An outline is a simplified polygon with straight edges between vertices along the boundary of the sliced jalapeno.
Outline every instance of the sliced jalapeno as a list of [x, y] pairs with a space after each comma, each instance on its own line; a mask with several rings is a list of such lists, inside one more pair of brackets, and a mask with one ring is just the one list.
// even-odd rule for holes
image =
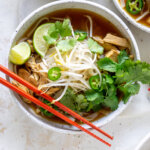
[[98, 90], [99, 88], [100, 83], [100, 79], [99, 75], [94, 75], [96, 76], [91, 76], [89, 80], [89, 83], [90, 85], [93, 90]]
[[87, 32], [81, 31], [76, 30], [75, 32], [76, 33], [74, 34], [79, 36], [77, 40], [80, 41], [82, 41], [87, 38]]
[[126, 10], [131, 14], [135, 15], [141, 12], [143, 7], [143, 0], [127, 0], [126, 3]]
[[54, 67], [50, 69], [49, 68], [48, 74], [48, 78], [53, 81], [54, 81], [58, 80], [61, 76], [61, 69], [58, 67]]

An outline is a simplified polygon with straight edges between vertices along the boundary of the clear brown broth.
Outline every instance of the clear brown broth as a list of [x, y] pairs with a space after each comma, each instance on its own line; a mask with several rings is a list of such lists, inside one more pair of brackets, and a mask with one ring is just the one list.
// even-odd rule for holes
[[[52, 17], [65, 18], [69, 17], [71, 20], [72, 25], [74, 30], [80, 30], [87, 31], [86, 26], [86, 25], [88, 22], [87, 17], [86, 19], [85, 15], [88, 15], [92, 17], [93, 23], [93, 36], [98, 35], [102, 37], [104, 37], [107, 33], [111, 33], [115, 35], [121, 36], [121, 34], [119, 30], [109, 21], [103, 17], [92, 12], [83, 10], [75, 9], [65, 9], [67, 10], [62, 10], [54, 12], [43, 17], [47, 17], [50, 18]], [[104, 108], [103, 109], [99, 111], [97, 117], [93, 118], [92, 122], [93, 121], [95, 121], [107, 115], [111, 112], [110, 109]], [[41, 116], [47, 119], [50, 119], [55, 122], [62, 124], [66, 124], [64, 121], [54, 116], [54, 117], [49, 118], [45, 116]], [[28, 34], [35, 25], [38, 20], [37, 20], [25, 33], [19, 41], [27, 36]], [[37, 107], [35, 104], [29, 104], [30, 107], [35, 111]], [[33, 34], [28, 38], [31, 39], [32, 39]], [[89, 115], [90, 115], [94, 112], [90, 112], [86, 117]], [[46, 23], [44, 20], [41, 24]], [[55, 21], [53, 20], [52, 20], [53, 22]]]

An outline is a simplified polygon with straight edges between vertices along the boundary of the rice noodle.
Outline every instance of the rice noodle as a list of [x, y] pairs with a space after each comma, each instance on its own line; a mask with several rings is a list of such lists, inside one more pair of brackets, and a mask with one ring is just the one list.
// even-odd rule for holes
[[57, 47], [56, 46], [56, 51], [60, 60], [61, 60], [64, 65], [64, 61]]
[[91, 17], [87, 15], [84, 16], [87, 17], [90, 23], [90, 37], [94, 36], [93, 35], [93, 22]]
[[94, 63], [96, 61], [97, 55], [98, 54], [94, 54], [94, 60], [93, 58], [92, 63]]
[[38, 26], [39, 26], [39, 24], [45, 20], [49, 21], [49, 18], [47, 17], [43, 17], [45, 18], [41, 18], [35, 25], [27, 35], [27, 37], [30, 37]]
[[67, 84], [64, 89], [64, 90], [60, 96], [56, 99], [52, 101], [52, 105], [53, 104], [61, 99], [62, 99], [62, 98], [65, 94], [68, 88], [68, 84]]
[[55, 20], [59, 21], [57, 20], [62, 21], [65, 19], [61, 18], [55, 17], [50, 17], [50, 19]]
[[70, 21], [69, 25], [70, 23], [71, 32], [73, 37], [75, 38], [73, 27], [72, 26]]
[[136, 19], [137, 22], [144, 18], [145, 16], [149, 14], [149, 11], [144, 12], [141, 16], [140, 16], [137, 18]]
[[69, 76], [81, 77], [81, 79], [83, 75], [71, 72], [67, 72], [63, 71], [62, 74]]
[[22, 42], [23, 42], [29, 39], [28, 37], [26, 37], [22, 38], [19, 42], [19, 43]]
[[48, 65], [45, 59], [43, 58], [42, 57], [43, 64], [48, 67]]

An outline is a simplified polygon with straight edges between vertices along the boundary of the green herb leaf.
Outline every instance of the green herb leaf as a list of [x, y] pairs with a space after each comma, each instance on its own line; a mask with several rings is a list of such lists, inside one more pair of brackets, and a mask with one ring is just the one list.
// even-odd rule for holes
[[114, 82], [113, 78], [108, 74], [103, 74], [103, 78], [105, 75], [105, 82], [109, 84], [113, 84]]
[[94, 91], [93, 90], [89, 90], [85, 92], [86, 97], [89, 102], [89, 104], [87, 108], [87, 112], [89, 112], [91, 110], [95, 111], [95, 112], [101, 109], [102, 108], [101, 104], [104, 102], [104, 98], [103, 93]]
[[70, 50], [73, 49], [74, 45], [75, 47], [76, 41], [75, 39], [65, 39], [67, 40], [62, 40], [57, 43], [57, 47], [60, 51], [65, 52]]
[[60, 21], [58, 21], [55, 23], [56, 27], [58, 30], [61, 36], [62, 37], [71, 36], [72, 35], [71, 30], [70, 20], [69, 19], [65, 19], [62, 24]]
[[143, 63], [139, 61], [133, 62], [135, 61], [130, 60], [126, 60], [125, 63], [123, 63], [122, 69], [117, 70], [116, 75], [116, 83], [118, 84], [130, 82], [131, 83], [138, 81], [142, 82], [144, 84], [150, 84], [150, 65], [144, 62]]
[[128, 103], [127, 102], [131, 95], [133, 95], [138, 94], [138, 93], [140, 89], [140, 85], [138, 83], [130, 84], [126, 83], [128, 84], [123, 85], [125, 86], [121, 86], [120, 85], [119, 90], [123, 92], [124, 95], [123, 98], [124, 103]]
[[[85, 92], [86, 97], [88, 101], [95, 101], [97, 102], [96, 103], [98, 102], [98, 103], [102, 102], [104, 98], [102, 94], [100, 92], [92, 91], [94, 90], [89, 90]], [[99, 100], [97, 101], [96, 100]]]
[[[53, 114], [46, 110], [41, 107], [40, 106], [40, 110], [43, 114], [44, 115], [48, 117], [52, 117], [53, 115]], [[51, 107], [52, 107], [51, 103], [49, 101], [45, 100], [42, 102], [46, 104]]]
[[43, 37], [46, 42], [50, 45], [52, 45], [56, 44], [56, 42], [61, 35], [62, 39], [63, 37], [70, 36], [72, 35], [71, 30], [70, 20], [69, 19], [65, 19], [63, 22], [63, 23], [59, 21], [56, 21], [56, 23], [51, 24], [49, 30], [48, 29], [48, 34]]
[[97, 42], [90, 38], [88, 40], [88, 46], [91, 51], [91, 52], [101, 54], [103, 54], [104, 48], [97, 43]]
[[59, 32], [56, 27], [54, 23], [52, 23], [52, 25], [51, 23], [48, 31], [48, 34], [44, 36], [43, 37], [46, 42], [50, 45], [52, 45], [56, 43], [56, 41], [59, 37]]
[[138, 94], [138, 93], [140, 89], [140, 85], [138, 83], [134, 83], [134, 84], [127, 85], [127, 84], [123, 86], [128, 89], [126, 90], [133, 95]]
[[99, 69], [111, 72], [116, 72], [117, 70], [117, 65], [119, 65], [110, 59], [106, 57], [101, 59], [97, 62]]
[[126, 103], [127, 103], [129, 99], [132, 94], [128, 92], [128, 89], [123, 87], [124, 86], [120, 86], [118, 89], [123, 93], [123, 98], [122, 99], [126, 105]]
[[118, 102], [119, 104], [118, 99], [119, 98], [115, 95], [111, 96], [106, 97], [103, 103], [103, 104], [105, 107], [109, 107], [112, 111], [116, 110], [118, 107]]
[[43, 35], [44, 40], [50, 45], [54, 45], [56, 43], [56, 39], [53, 38], [49, 36], [45, 35], [44, 37]]
[[72, 90], [68, 88], [68, 89], [63, 97], [60, 101], [62, 104], [69, 108], [73, 110], [76, 110], [75, 102], [74, 101], [76, 97], [76, 96], [73, 91], [74, 90]]
[[125, 62], [125, 61], [129, 59], [129, 57], [126, 51], [124, 50], [122, 50], [118, 56], [118, 63], [121, 64]]
[[78, 96], [77, 94], [75, 101], [77, 104], [77, 110], [79, 111], [84, 110], [88, 107], [89, 103], [83, 94], [79, 94]]

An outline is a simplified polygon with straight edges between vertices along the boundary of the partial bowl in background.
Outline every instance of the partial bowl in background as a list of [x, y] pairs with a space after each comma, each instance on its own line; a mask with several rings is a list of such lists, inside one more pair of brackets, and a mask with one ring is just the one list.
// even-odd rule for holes
[[150, 33], [150, 27], [147, 26], [138, 22], [133, 18], [122, 8], [120, 2], [119, 4], [119, 0], [113, 0], [114, 3], [116, 7], [123, 16], [131, 23], [138, 28], [146, 32]]
[[135, 150], [149, 150], [150, 148], [150, 133], [142, 139], [138, 145]]
[[[134, 55], [135, 59], [135, 60], [140, 59], [138, 47], [134, 37], [133, 36], [131, 32], [124, 22], [114, 13], [105, 7], [95, 3], [87, 1], [73, 0], [65, 0], [61, 1], [57, 1], [52, 3], [49, 3], [39, 8], [33, 12], [23, 20], [17, 28], [12, 38], [10, 48], [15, 45], [18, 40], [27, 30], [34, 22], [43, 16], [58, 10], [70, 8], [74, 9], [78, 9], [87, 10], [95, 13], [102, 16], [108, 20], [117, 27], [124, 37], [126, 37], [129, 41], [130, 42], [132, 51], [130, 52]], [[34, 120], [43, 127], [52, 129], [56, 131], [68, 133], [78, 133], [79, 131], [76, 127], [68, 125], [62, 124], [57, 123], [50, 120], [48, 120], [36, 114], [19, 96], [19, 95], [11, 91], [13, 97], [19, 106], [30, 118]], [[116, 117], [118, 115], [127, 107], [130, 102], [132, 98], [131, 97], [129, 101], [126, 105], [121, 101], [117, 110], [102, 118], [93, 122], [96, 126], [100, 127], [106, 124]], [[14, 71], [13, 69], [13, 65], [10, 63], [8, 63], [8, 67], [9, 69]], [[91, 128], [88, 126], [83, 124], [82, 126], [86, 128]], [[10, 78], [6, 78], [9, 80], [10, 82]]]

